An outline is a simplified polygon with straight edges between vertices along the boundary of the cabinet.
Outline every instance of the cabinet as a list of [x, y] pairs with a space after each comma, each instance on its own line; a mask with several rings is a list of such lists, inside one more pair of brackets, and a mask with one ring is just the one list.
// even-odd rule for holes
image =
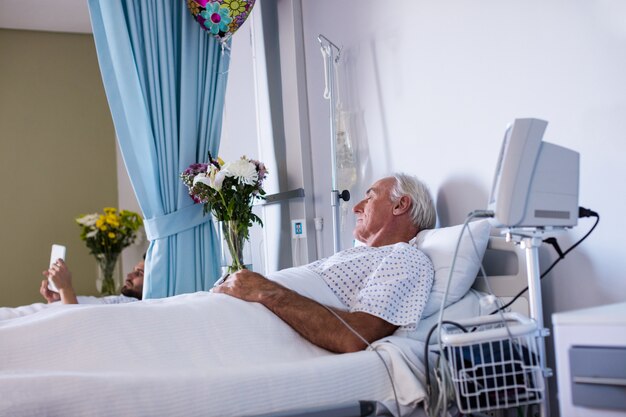
[[626, 417], [626, 302], [573, 311], [553, 314], [552, 318], [554, 333], [559, 408], [561, 417]]

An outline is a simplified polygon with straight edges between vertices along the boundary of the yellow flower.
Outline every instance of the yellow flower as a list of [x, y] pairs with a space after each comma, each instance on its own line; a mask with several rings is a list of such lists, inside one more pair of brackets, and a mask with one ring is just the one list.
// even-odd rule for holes
[[223, 4], [227, 5], [228, 7], [231, 11], [230, 15], [232, 16], [236, 16], [245, 12], [246, 10], [246, 2], [245, 2], [241, 0], [223, 0]]
[[103, 231], [106, 230], [106, 219], [104, 215], [100, 215], [97, 221], [96, 222], [96, 227], [101, 230]]
[[187, 6], [190, 11], [194, 17], [200, 13], [200, 6], [193, 0], [187, 0]]
[[86, 242], [88, 248], [92, 254], [97, 255], [108, 253], [119, 253], [125, 248], [133, 244], [137, 236], [137, 231], [142, 224], [141, 219], [137, 213], [110, 207], [106, 207], [103, 214], [95, 213], [77, 218], [76, 221], [81, 228], [81, 239]]
[[110, 214], [106, 216], [106, 223], [110, 225], [114, 228], [118, 228], [120, 225], [118, 217]]
[[223, 159], [218, 156], [217, 161], [220, 166], [223, 166], [224, 164], [224, 163]]

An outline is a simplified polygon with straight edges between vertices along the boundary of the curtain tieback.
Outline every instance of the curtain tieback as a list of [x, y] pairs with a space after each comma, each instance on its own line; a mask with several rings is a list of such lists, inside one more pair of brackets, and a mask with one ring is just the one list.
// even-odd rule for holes
[[194, 204], [182, 208], [174, 212], [144, 220], [144, 226], [146, 233], [147, 239], [151, 241], [164, 238], [168, 236], [174, 235], [202, 224], [212, 219], [212, 216], [203, 214], [203, 204]]

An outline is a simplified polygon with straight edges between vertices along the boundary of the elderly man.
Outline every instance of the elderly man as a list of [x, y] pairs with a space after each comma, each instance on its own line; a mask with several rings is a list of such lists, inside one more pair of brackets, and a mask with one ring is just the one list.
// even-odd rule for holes
[[433, 267], [426, 255], [408, 243], [420, 230], [435, 227], [436, 213], [428, 188], [414, 177], [402, 173], [376, 181], [367, 191], [364, 199], [354, 206], [357, 221], [353, 236], [367, 246], [351, 248], [305, 266], [320, 275], [346, 307], [345, 309], [332, 309], [276, 283], [257, 273], [247, 270], [238, 271], [214, 288], [214, 292], [226, 294], [243, 300], [261, 303], [312, 343], [333, 352], [352, 352], [364, 349], [367, 345], [348, 328], [347, 324], [370, 343], [391, 334], [400, 326], [414, 328], [420, 317], [430, 292], [433, 279]]

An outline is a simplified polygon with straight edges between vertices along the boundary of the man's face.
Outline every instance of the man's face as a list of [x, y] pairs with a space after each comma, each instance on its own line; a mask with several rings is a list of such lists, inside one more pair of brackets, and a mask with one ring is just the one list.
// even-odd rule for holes
[[395, 179], [391, 177], [387, 177], [375, 182], [367, 191], [364, 199], [354, 206], [353, 210], [356, 216], [356, 225], [354, 231], [354, 237], [361, 242], [368, 243], [371, 238], [377, 235], [392, 218], [394, 205], [391, 200], [390, 194], [391, 190], [395, 183]]
[[121, 289], [121, 293], [126, 296], [141, 299], [142, 297], [144, 274], [144, 261], [142, 260], [137, 264], [129, 274], [127, 274], [126, 279]]

